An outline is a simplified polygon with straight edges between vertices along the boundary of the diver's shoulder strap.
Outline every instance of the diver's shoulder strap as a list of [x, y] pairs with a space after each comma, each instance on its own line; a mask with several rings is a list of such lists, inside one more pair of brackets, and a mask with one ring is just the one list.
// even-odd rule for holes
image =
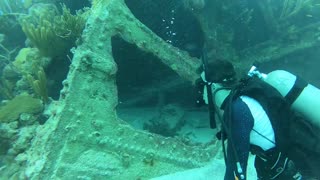
[[230, 102], [240, 96], [244, 94], [241, 94], [244, 92], [243, 89], [247, 88], [247, 87], [250, 82], [250, 80], [253, 78], [242, 78], [238, 83], [231, 88], [231, 92], [230, 93], [224, 100], [219, 108], [223, 110], [227, 109], [226, 108], [227, 103]]

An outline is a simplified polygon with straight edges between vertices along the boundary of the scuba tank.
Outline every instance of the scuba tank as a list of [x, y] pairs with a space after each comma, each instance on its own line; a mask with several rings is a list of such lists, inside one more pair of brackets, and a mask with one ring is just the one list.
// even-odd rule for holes
[[312, 85], [307, 83], [303, 80], [296, 76], [286, 71], [282, 70], [271, 71], [264, 79], [265, 83], [266, 82], [278, 90], [281, 94], [291, 106], [293, 110], [299, 113], [307, 120], [312, 124], [320, 128], [320, 110], [319, 112], [320, 104], [320, 89], [319, 89]]
[[[260, 73], [254, 65], [250, 70], [248, 74], [251, 77], [255, 76], [261, 79], [279, 92], [285, 102], [287, 107], [293, 111], [288, 112], [288, 117], [284, 117], [279, 119], [282, 122], [278, 132], [285, 132], [284, 134], [280, 134], [280, 138], [281, 142], [278, 141], [279, 148], [283, 147], [285, 152], [290, 159], [297, 163], [297, 167], [306, 175], [312, 177], [320, 177], [320, 172], [317, 170], [320, 165], [320, 138], [319, 134], [320, 126], [320, 113], [318, 110], [320, 106], [320, 90], [303, 80], [301, 78], [283, 70], [276, 70], [266, 74]], [[280, 114], [284, 112], [281, 105], [278, 107], [272, 107], [277, 109]]]
[[297, 116], [291, 116], [297, 118], [291, 118], [288, 125], [290, 129], [288, 133], [290, 137], [291, 144], [289, 154], [291, 154], [291, 158], [300, 165], [299, 169], [306, 175], [313, 177], [317, 177], [316, 179], [320, 178], [320, 172], [317, 170], [320, 165], [320, 144], [319, 146], [320, 138], [319, 134], [320, 126], [320, 114], [319, 110], [320, 106], [320, 90], [316, 87], [302, 80], [300, 77], [283, 70], [271, 71], [263, 80], [279, 91], [280, 93], [288, 103], [293, 111], [293, 112], [297, 112]]

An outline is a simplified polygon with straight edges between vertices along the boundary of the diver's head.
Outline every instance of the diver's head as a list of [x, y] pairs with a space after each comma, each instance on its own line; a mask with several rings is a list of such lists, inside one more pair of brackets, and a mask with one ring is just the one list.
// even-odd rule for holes
[[[208, 104], [207, 89], [208, 84], [211, 88], [213, 92], [221, 88], [228, 88], [232, 86], [236, 81], [236, 74], [233, 65], [229, 62], [225, 60], [214, 60], [216, 61], [209, 62], [207, 67], [203, 67], [203, 66], [199, 67], [198, 72], [199, 73], [200, 73], [201, 78], [200, 78], [196, 81], [197, 95], [197, 101], [196, 101], [199, 106], [204, 104]], [[206, 68], [206, 73], [204, 72], [204, 68]]]
[[[228, 86], [233, 84], [236, 80], [236, 73], [233, 66], [229, 61], [223, 60], [216, 60], [208, 63], [207, 67], [205, 67], [201, 66], [199, 69], [199, 73], [201, 73], [202, 79], [207, 82], [214, 83], [218, 83], [222, 85], [223, 86]], [[206, 68], [206, 77], [204, 77], [204, 68]]]

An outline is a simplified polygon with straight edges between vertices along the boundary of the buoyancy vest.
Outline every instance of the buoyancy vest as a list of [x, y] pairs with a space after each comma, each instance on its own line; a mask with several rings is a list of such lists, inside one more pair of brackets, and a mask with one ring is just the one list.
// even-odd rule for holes
[[[271, 122], [273, 129], [274, 129], [276, 145], [281, 151], [286, 152], [289, 147], [288, 136], [289, 125], [288, 127], [291, 111], [289, 106], [284, 99], [280, 93], [274, 88], [270, 85], [256, 77], [252, 77], [250, 78], [242, 79], [238, 85], [233, 89], [227, 99], [231, 98], [233, 100], [241, 96], [247, 96], [252, 98], [259, 102], [268, 116]], [[231, 108], [225, 108], [226, 111]], [[228, 106], [227, 104], [224, 105]]]
[[[249, 77], [251, 78], [242, 79], [238, 85], [233, 89], [223, 104], [225, 113], [229, 113], [230, 109], [229, 107], [231, 101], [243, 95], [250, 97], [258, 101], [267, 114], [271, 122], [275, 134], [276, 148], [294, 161], [299, 161], [298, 163], [308, 170], [314, 168], [314, 166], [319, 167], [320, 163], [320, 144], [318, 136], [316, 135], [317, 131], [313, 129], [312, 125], [306, 121], [294, 111], [290, 109], [290, 104], [286, 102], [285, 98], [274, 87], [260, 79], [256, 77]], [[318, 177], [320, 173], [316, 173]]]

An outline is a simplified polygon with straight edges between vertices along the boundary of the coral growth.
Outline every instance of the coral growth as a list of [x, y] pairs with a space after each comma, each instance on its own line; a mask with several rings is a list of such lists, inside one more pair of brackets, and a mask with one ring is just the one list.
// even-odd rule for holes
[[[0, 88], [0, 94], [3, 98], [8, 99], [12, 99], [15, 94], [19, 94], [22, 92], [34, 93], [38, 96], [42, 98], [44, 102], [47, 102], [47, 95], [45, 86], [46, 82], [46, 77], [43, 69], [47, 67], [50, 61], [50, 59], [41, 56], [39, 52], [36, 48], [22, 48], [19, 52], [14, 61], [8, 60], [8, 63], [3, 70], [1, 79], [0, 84], [2, 85]], [[31, 87], [34, 92], [30, 92], [30, 87]], [[40, 88], [34, 88], [36, 87], [42, 87]], [[40, 89], [42, 91], [37, 91]]]
[[22, 48], [19, 52], [15, 59], [12, 63], [17, 70], [18, 70], [20, 74], [32, 74], [37, 71], [40, 67], [46, 67], [48, 63], [48, 60], [41, 57], [41, 56], [36, 48]]
[[42, 99], [45, 104], [47, 104], [49, 100], [48, 93], [46, 85], [47, 81], [46, 75], [43, 69], [44, 68], [40, 68], [38, 72], [37, 73], [37, 79], [36, 79], [29, 74], [28, 73], [27, 78], [35, 93]]
[[3, 78], [1, 78], [0, 81], [0, 97], [7, 99], [12, 99], [14, 97], [13, 93], [13, 89], [14, 85], [13, 83]]
[[40, 100], [34, 98], [29, 95], [20, 95], [11, 100], [5, 105], [0, 108], [0, 121], [1, 123], [5, 123], [12, 122], [19, 119], [20, 115], [20, 114], [25, 113], [32, 114], [36, 114], [42, 111], [43, 110], [43, 106]]
[[20, 18], [20, 23], [25, 34], [35, 47], [37, 47], [44, 56], [53, 57], [57, 56], [66, 55], [71, 48], [75, 45], [76, 40], [80, 37], [85, 25], [84, 13], [80, 11], [75, 15], [71, 14], [70, 10], [63, 6], [61, 16], [54, 5], [42, 4], [38, 5], [31, 8], [28, 16], [24, 16]]

